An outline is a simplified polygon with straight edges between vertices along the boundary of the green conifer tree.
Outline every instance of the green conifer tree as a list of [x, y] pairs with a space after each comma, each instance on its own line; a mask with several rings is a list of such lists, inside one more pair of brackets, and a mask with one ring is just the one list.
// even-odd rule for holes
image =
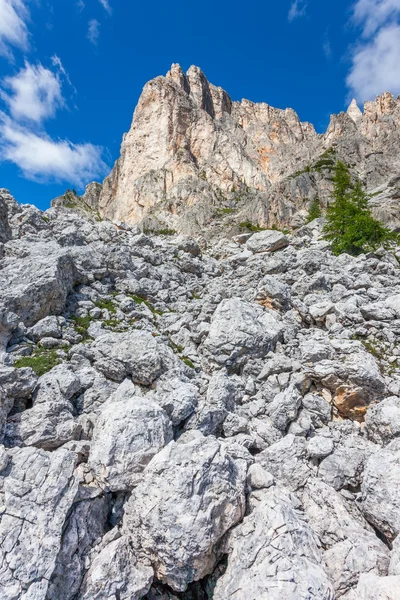
[[311, 203], [309, 209], [308, 216], [306, 222], [307, 223], [311, 222], [312, 221], [317, 218], [321, 218], [322, 214], [319, 198], [315, 198]]
[[387, 246], [399, 241], [399, 236], [386, 228], [372, 216], [368, 203], [368, 198], [359, 180], [353, 185], [348, 167], [342, 161], [337, 161], [334, 170], [333, 182], [334, 186], [333, 201], [327, 208], [326, 223], [324, 227], [324, 238], [332, 243], [332, 251], [337, 255], [345, 252], [355, 255], [376, 249], [380, 245]]

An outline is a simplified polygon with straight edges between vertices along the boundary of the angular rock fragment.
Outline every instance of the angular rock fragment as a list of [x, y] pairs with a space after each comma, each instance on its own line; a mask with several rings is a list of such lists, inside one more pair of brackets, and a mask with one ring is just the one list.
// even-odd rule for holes
[[387, 575], [389, 560], [389, 551], [387, 547], [378, 537], [351, 502], [346, 502], [343, 496], [336, 492], [328, 485], [319, 480], [311, 479], [304, 488], [302, 502], [309, 524], [317, 535], [324, 549], [325, 570], [333, 584], [338, 597], [355, 588], [361, 573], [375, 573], [379, 575]]
[[285, 491], [278, 489], [266, 492], [258, 507], [233, 531], [229, 539], [229, 552], [227, 569], [224, 575], [218, 580], [213, 597], [217, 600], [225, 600], [233, 596], [239, 600], [249, 600], [249, 598], [266, 598], [273, 600], [305, 600], [314, 597], [323, 600], [334, 600], [334, 591], [332, 585], [324, 571], [322, 557], [316, 536], [296, 507], [296, 501]]
[[361, 486], [362, 496], [362, 511], [366, 519], [370, 522], [391, 542], [400, 532], [400, 480], [399, 476], [400, 466], [400, 440], [396, 439], [380, 450], [371, 455], [366, 463], [363, 481]]
[[246, 465], [244, 461], [232, 459], [224, 445], [212, 437], [205, 438], [197, 433], [192, 440], [172, 442], [154, 457], [144, 472], [142, 480], [134, 490], [126, 506], [123, 527], [125, 534], [129, 536], [135, 551], [147, 557], [152, 564], [157, 579], [178, 591], [184, 591], [192, 581], [196, 581], [211, 573], [219, 557], [218, 542], [227, 531], [242, 519], [245, 506]]
[[108, 403], [98, 418], [94, 428], [89, 458], [89, 464], [98, 482], [112, 492], [128, 490], [139, 480], [140, 474], [152, 458], [157, 453], [172, 440], [173, 436], [171, 423], [165, 411], [154, 401], [132, 395], [118, 401], [117, 391], [114, 400]]
[[9, 451], [10, 463], [5, 472], [0, 473], [0, 501], [2, 508], [0, 516], [0, 552], [2, 568], [0, 575], [0, 584], [3, 600], [13, 600], [24, 596], [38, 600], [46, 600], [50, 578], [55, 568], [58, 553], [60, 549], [63, 526], [78, 490], [78, 481], [74, 474], [76, 454], [60, 449], [50, 453], [34, 448], [16, 448]]
[[82, 585], [79, 597], [83, 600], [108, 600], [112, 598], [135, 600], [140, 600], [150, 588], [153, 578], [153, 569], [148, 565], [140, 563], [136, 558], [126, 537], [122, 536], [107, 544], [94, 559]]
[[270, 230], [266, 230], [254, 234], [246, 243], [246, 247], [250, 250], [255, 253], [269, 252], [273, 252], [279, 250], [288, 246], [289, 242], [286, 236], [282, 233], [278, 231]]
[[369, 408], [366, 416], [365, 429], [368, 438], [374, 442], [380, 444], [385, 444], [400, 436], [400, 399], [396, 396], [386, 398], [376, 405]]
[[[134, 330], [128, 333], [108, 333], [96, 339], [93, 347], [98, 356], [95, 364], [107, 378], [120, 380], [129, 375], [136, 384], [149, 385], [166, 371], [179, 365], [178, 361], [172, 350], [148, 332]], [[116, 369], [117, 375], [113, 376]]]
[[213, 316], [209, 333], [204, 343], [204, 351], [209, 361], [218, 365], [232, 368], [243, 363], [249, 356], [258, 357], [264, 357], [269, 351], [274, 349], [283, 329], [279, 317], [268, 311], [263, 311], [260, 307], [245, 302], [238, 298], [222, 300]]

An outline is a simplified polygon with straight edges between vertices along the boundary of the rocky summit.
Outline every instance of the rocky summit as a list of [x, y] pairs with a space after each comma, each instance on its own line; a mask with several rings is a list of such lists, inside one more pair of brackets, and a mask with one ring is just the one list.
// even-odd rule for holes
[[134, 115], [130, 130], [123, 138], [120, 157], [99, 191], [98, 208], [103, 217], [132, 224], [142, 222], [148, 230], [158, 231], [166, 228], [192, 235], [205, 228], [209, 233], [222, 227], [232, 235], [240, 224], [248, 222], [266, 227], [297, 228], [304, 224], [309, 204], [317, 197], [325, 207], [331, 192], [330, 170], [335, 159], [343, 160], [360, 176], [372, 195], [374, 210], [379, 218], [389, 225], [400, 226], [398, 199], [400, 195], [400, 101], [387, 92], [372, 102], [366, 102], [362, 113], [354, 99], [347, 112], [332, 116], [326, 134], [318, 135], [311, 123], [302, 123], [293, 109], [280, 110], [263, 103], [254, 103], [247, 100], [233, 102], [226, 91], [209, 83], [199, 67], [191, 67], [185, 75], [179, 65], [173, 65], [165, 77], [157, 77], [145, 86]]
[[232, 102], [226, 92], [209, 84], [201, 71], [193, 66], [186, 75], [175, 64], [167, 76], [146, 84], [118, 162], [104, 184], [90, 184], [82, 198], [70, 190], [43, 213], [30, 204], [20, 205], [6, 189], [0, 189], [0, 599], [12, 600], [399, 600], [400, 576], [400, 248], [379, 248], [356, 257], [344, 253], [335, 257], [321, 234], [324, 217], [306, 223], [307, 209], [316, 196], [326, 205], [332, 192], [332, 166], [338, 157], [360, 176], [372, 195], [373, 210], [395, 229], [398, 216], [400, 102], [387, 93], [360, 110], [353, 101], [347, 113], [333, 117], [327, 133], [319, 136], [311, 125], [301, 123], [294, 112], [248, 102]]

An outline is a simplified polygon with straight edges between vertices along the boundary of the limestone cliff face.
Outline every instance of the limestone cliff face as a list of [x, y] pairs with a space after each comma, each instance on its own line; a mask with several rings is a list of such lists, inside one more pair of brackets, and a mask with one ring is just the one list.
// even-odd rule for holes
[[[309, 202], [318, 196], [324, 204], [330, 195], [329, 159], [336, 155], [352, 165], [370, 189], [387, 184], [400, 170], [400, 158], [397, 150], [400, 139], [400, 101], [387, 93], [365, 104], [364, 114], [353, 100], [347, 112], [332, 116], [326, 135], [318, 135], [310, 123], [302, 123], [293, 109], [280, 110], [263, 103], [254, 103], [247, 100], [233, 102], [224, 90], [209, 83], [200, 68], [192, 66], [185, 75], [176, 63], [165, 77], [158, 77], [146, 84], [135, 111], [131, 127], [123, 139], [120, 157], [104, 183], [99, 206], [102, 215], [115, 221], [142, 223], [149, 229], [168, 227], [188, 233], [198, 233], [200, 228], [218, 226], [221, 220], [233, 225], [246, 220], [264, 225], [295, 226], [302, 224]], [[330, 149], [334, 150], [329, 156], [323, 153]]]

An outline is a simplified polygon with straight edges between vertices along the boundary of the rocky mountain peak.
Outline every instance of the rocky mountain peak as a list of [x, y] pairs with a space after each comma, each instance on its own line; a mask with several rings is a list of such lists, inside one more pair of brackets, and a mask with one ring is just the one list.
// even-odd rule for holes
[[357, 124], [362, 118], [363, 113], [362, 112], [358, 106], [356, 99], [353, 99], [350, 104], [347, 110], [347, 113], [353, 121]]
[[[214, 235], [225, 230], [233, 233], [240, 223], [251, 222], [262, 226], [297, 227], [304, 223], [309, 205], [317, 196], [323, 205], [329, 201], [331, 190], [329, 171], [330, 164], [324, 157], [325, 152], [332, 149], [336, 157], [351, 165], [370, 191], [386, 185], [400, 171], [400, 157], [396, 149], [400, 139], [400, 117], [399, 100], [385, 92], [373, 102], [366, 102], [363, 114], [354, 99], [345, 114], [332, 115], [326, 134], [318, 135], [312, 124], [302, 121], [292, 108], [280, 109], [247, 100], [233, 101], [225, 90], [210, 83], [200, 68], [192, 65], [185, 74], [179, 64], [173, 64], [165, 77], [158, 77], [146, 84], [135, 111], [131, 128], [124, 136], [120, 156], [109, 176], [105, 179], [99, 202], [99, 210], [102, 215], [117, 222], [140, 223], [145, 230], [169, 229], [186, 233]], [[395, 221], [391, 193], [382, 197], [383, 204], [390, 203], [391, 225]]]

